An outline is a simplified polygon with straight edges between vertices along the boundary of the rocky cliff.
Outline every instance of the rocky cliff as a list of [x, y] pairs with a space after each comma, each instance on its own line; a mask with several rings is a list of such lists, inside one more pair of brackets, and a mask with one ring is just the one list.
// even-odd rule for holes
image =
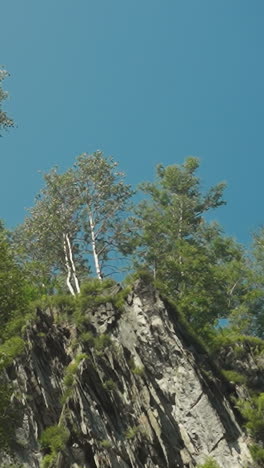
[[38, 309], [37, 318], [26, 330], [27, 345], [24, 354], [15, 360], [6, 370], [6, 381], [12, 384], [12, 407], [16, 409], [14, 427], [7, 427], [13, 434], [9, 450], [2, 450], [0, 457], [0, 466], [83, 468], [167, 468], [191, 468], [204, 463], [208, 456], [215, 460], [221, 468], [244, 468], [252, 466], [245, 436], [240, 427], [228, 398], [229, 388], [210, 361], [204, 350], [194, 340], [178, 319], [177, 314], [173, 307], [161, 299], [153, 287], [138, 281], [126, 297], [121, 307], [108, 300], [94, 308], [87, 306], [82, 323], [82, 328], [71, 320], [62, 319], [59, 308]]

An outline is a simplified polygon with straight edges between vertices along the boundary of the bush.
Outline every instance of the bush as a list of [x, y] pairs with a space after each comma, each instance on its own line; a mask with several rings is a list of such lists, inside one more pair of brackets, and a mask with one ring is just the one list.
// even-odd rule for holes
[[264, 466], [264, 447], [258, 444], [252, 444], [249, 448], [251, 455], [254, 461], [256, 461], [260, 466]]
[[208, 457], [206, 461], [201, 465], [200, 464], [196, 467], [199, 468], [222, 468], [219, 465], [213, 458], [209, 457]]
[[211, 344], [212, 351], [216, 353], [222, 348], [232, 347], [234, 352], [237, 357], [248, 353], [248, 347], [250, 347], [254, 353], [258, 355], [264, 351], [264, 340], [257, 337], [244, 335], [237, 333], [231, 329], [226, 328], [222, 330], [214, 336], [214, 338]]
[[7, 384], [1, 377], [0, 386], [0, 449], [6, 450], [10, 445], [10, 444], [15, 438], [15, 430], [21, 418], [21, 412], [17, 407], [15, 408], [11, 403], [11, 398], [13, 391], [11, 385]]
[[138, 426], [132, 426], [134, 427], [129, 427], [125, 433], [125, 438], [128, 440], [132, 439], [139, 433], [140, 429], [140, 427]]
[[63, 427], [64, 426], [54, 425], [56, 426], [51, 426], [45, 429], [42, 433], [40, 439], [41, 446], [46, 449], [50, 450], [51, 454], [56, 454], [60, 451], [64, 449], [67, 442], [69, 438], [70, 434], [67, 428]]
[[87, 358], [87, 354], [81, 353], [75, 357], [75, 361], [70, 363], [67, 367], [65, 371], [65, 376], [64, 374], [63, 382], [65, 389], [62, 396], [61, 401], [63, 405], [71, 395], [73, 387], [75, 383], [76, 377], [78, 371], [79, 365], [82, 360]]
[[123, 289], [116, 294], [111, 297], [110, 301], [116, 309], [120, 311], [121, 312], [123, 312], [126, 298], [131, 291], [131, 287], [129, 286], [127, 286], [127, 287]]
[[254, 397], [247, 401], [243, 400], [238, 400], [237, 405], [242, 415], [247, 421], [245, 425], [249, 432], [256, 440], [260, 440], [264, 441], [264, 393], [260, 393], [258, 396]]
[[1, 345], [0, 346], [0, 371], [4, 368], [10, 365], [16, 357], [23, 353], [25, 346], [23, 339], [18, 336], [15, 336], [7, 340]]
[[112, 288], [117, 284], [113, 279], [108, 279], [101, 281], [94, 279], [95, 280], [90, 280], [84, 283], [81, 288], [81, 294], [77, 296], [76, 303], [76, 310], [74, 314], [75, 323], [80, 327], [86, 324], [90, 320], [87, 316], [87, 311], [93, 311], [97, 309], [101, 304], [111, 303], [115, 309], [122, 311], [127, 296], [131, 289], [130, 287], [125, 288], [118, 292], [115, 292], [116, 288]]
[[97, 279], [92, 279], [87, 281], [82, 284], [81, 291], [80, 295], [78, 295], [77, 300], [78, 308], [80, 312], [84, 312], [88, 309], [92, 309], [92, 310], [101, 304], [105, 304], [111, 300], [111, 295], [105, 293], [108, 291], [106, 290], [112, 287], [116, 284], [114, 280], [108, 279], [101, 281]]
[[82, 343], [86, 343], [91, 346], [93, 346], [95, 338], [92, 332], [88, 331], [89, 332], [83, 332], [80, 336], [80, 340]]
[[41, 464], [41, 468], [50, 468], [55, 461], [57, 454], [56, 453], [52, 453], [52, 454], [45, 455], [43, 459]]
[[143, 376], [145, 371], [144, 366], [136, 366], [135, 362], [133, 358], [130, 358], [128, 362], [129, 367], [132, 373], [135, 375]]
[[79, 365], [82, 360], [87, 358], [87, 355], [84, 353], [80, 353], [79, 355], [75, 356], [75, 360], [68, 365], [65, 371], [65, 375], [63, 381], [64, 385], [67, 387], [71, 386], [74, 382], [74, 378], [77, 373]]
[[109, 391], [112, 391], [116, 389], [116, 385], [114, 381], [111, 379], [107, 380], [103, 383], [104, 390], [105, 389]]
[[103, 439], [100, 443], [100, 446], [105, 449], [110, 449], [112, 446], [112, 442], [110, 440], [106, 439], [104, 441]]
[[227, 380], [238, 385], [245, 384], [247, 379], [246, 378], [245, 376], [235, 371], [229, 370], [224, 370], [223, 368], [222, 373]]
[[13, 313], [6, 325], [3, 334], [2, 332], [2, 336], [5, 340], [10, 338], [16, 335], [22, 335], [25, 328], [31, 320], [35, 318], [35, 310], [33, 311], [28, 313], [16, 312]]
[[0, 302], [1, 306], [0, 325], [0, 329], [1, 337], [7, 324], [11, 319], [15, 319], [18, 315], [22, 316], [25, 312], [32, 297], [29, 291], [27, 282], [22, 271], [16, 263], [7, 233], [3, 227], [2, 223], [0, 221]]
[[154, 275], [153, 271], [146, 267], [142, 267], [135, 270], [137, 271], [129, 275], [125, 278], [124, 284], [133, 285], [135, 284], [136, 280], [141, 279], [144, 284], [149, 285], [153, 285], [154, 283]]
[[96, 351], [100, 352], [112, 345], [112, 342], [110, 336], [106, 334], [102, 334], [95, 338], [94, 343], [94, 344]]
[[143, 377], [142, 376], [144, 375], [145, 371], [144, 366], [140, 367], [136, 367], [138, 366], [135, 367], [131, 369], [133, 374], [136, 375]]

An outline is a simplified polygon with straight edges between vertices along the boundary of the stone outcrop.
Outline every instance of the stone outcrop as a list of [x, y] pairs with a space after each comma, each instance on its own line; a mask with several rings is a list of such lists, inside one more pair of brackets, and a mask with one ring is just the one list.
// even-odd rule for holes
[[[7, 370], [7, 377], [14, 389], [13, 403], [18, 411], [11, 456], [7, 452], [0, 455], [0, 466], [21, 466], [30, 468], [43, 466], [43, 457], [50, 452], [41, 447], [39, 440], [44, 429], [58, 424], [68, 429], [68, 437], [63, 450], [58, 452], [53, 466], [64, 468], [191, 468], [203, 463], [209, 455], [223, 468], [244, 468], [253, 466], [244, 435], [237, 421], [228, 398], [228, 390], [201, 347], [197, 346], [177, 317], [176, 313], [172, 306], [161, 300], [156, 291], [150, 286], [138, 281], [126, 299], [122, 310], [113, 306], [110, 302], [97, 307], [96, 311], [87, 310], [87, 333], [80, 337], [74, 323], [60, 321], [56, 309], [38, 310], [37, 321], [27, 329], [28, 344], [25, 354], [19, 358]], [[91, 331], [99, 338], [96, 343], [92, 340]]]

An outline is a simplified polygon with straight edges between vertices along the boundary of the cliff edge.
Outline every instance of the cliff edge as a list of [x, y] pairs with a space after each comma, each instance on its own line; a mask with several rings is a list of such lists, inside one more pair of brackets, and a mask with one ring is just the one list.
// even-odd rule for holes
[[[8, 429], [12, 434], [9, 447], [1, 450], [0, 457], [0, 467], [11, 466], [30, 468], [39, 467], [78, 468], [191, 468], [204, 463], [209, 456], [222, 468], [245, 468], [253, 466], [246, 439], [230, 403], [226, 384], [220, 377], [205, 351], [192, 341], [192, 337], [179, 320], [173, 306], [162, 300], [152, 286], [138, 280], [132, 289], [124, 296], [122, 305], [105, 297], [105, 301], [85, 305], [79, 322], [70, 319], [72, 311], [68, 311], [67, 320], [58, 307], [38, 308], [36, 319], [26, 330], [26, 350], [5, 371], [6, 383], [12, 386], [12, 406], [15, 418], [7, 418]], [[117, 297], [122, 289], [117, 285], [112, 288], [111, 295]]]

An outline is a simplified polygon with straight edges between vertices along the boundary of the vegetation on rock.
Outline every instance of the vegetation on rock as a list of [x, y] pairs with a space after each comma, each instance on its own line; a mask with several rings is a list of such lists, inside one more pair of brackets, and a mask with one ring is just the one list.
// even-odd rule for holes
[[[1, 378], [28, 346], [27, 336], [28, 322], [34, 323], [36, 308], [51, 311], [58, 326], [68, 325], [74, 328], [76, 335], [68, 338], [73, 360], [64, 370], [61, 419], [72, 396], [82, 360], [92, 366], [105, 359], [109, 350], [113, 351], [115, 346], [109, 332], [97, 333], [93, 321], [100, 308], [109, 307], [117, 317], [125, 313], [126, 298], [132, 293], [131, 284], [141, 277], [146, 285], [153, 284], [164, 300], [170, 316], [183, 327], [192, 345], [202, 353], [209, 352], [211, 360], [219, 364], [219, 378], [231, 382], [231, 386], [243, 388], [247, 398], [234, 401], [245, 422], [245, 427], [252, 439], [251, 454], [259, 466], [264, 463], [263, 388], [257, 387], [243, 369], [236, 369], [236, 363], [250, 353], [251, 359], [260, 359], [264, 352], [264, 231], [260, 230], [254, 237], [254, 248], [251, 255], [233, 239], [226, 236], [219, 225], [207, 222], [206, 213], [224, 204], [223, 197], [224, 184], [219, 184], [203, 194], [197, 172], [200, 162], [195, 158], [187, 158], [183, 165], [157, 166], [157, 182], [141, 184], [146, 198], [133, 208], [128, 209], [133, 190], [124, 181], [124, 176], [112, 158], [105, 158], [101, 152], [80, 156], [73, 167], [61, 175], [55, 169], [45, 175], [45, 185], [24, 223], [13, 232], [7, 232], [2, 223], [0, 227], [0, 362]], [[50, 467], [70, 436], [58, 420], [56, 425], [44, 429], [40, 440], [45, 453], [42, 467]], [[4, 425], [13, 418], [9, 408], [13, 390], [3, 384], [0, 388], [1, 405], [6, 408], [0, 423], [0, 443], [2, 448], [8, 445], [10, 438], [4, 431]], [[126, 257], [121, 265], [131, 271], [122, 288], [111, 278], [103, 278], [118, 269], [118, 263], [111, 257]], [[100, 377], [100, 385], [110, 399], [117, 387], [112, 375]], [[137, 366], [131, 358], [129, 367], [136, 380], [145, 379], [145, 366]], [[124, 434], [126, 440], [136, 438], [140, 426], [130, 426]], [[209, 458], [200, 468], [218, 468], [217, 463]], [[111, 441], [101, 439], [101, 448], [110, 449]], [[39, 339], [48, 340], [48, 333], [39, 330]], [[223, 361], [227, 353], [232, 362]]]
[[201, 465], [198, 465], [197, 468], [220, 468], [218, 463], [212, 458], [209, 457], [206, 461], [206, 462]]

